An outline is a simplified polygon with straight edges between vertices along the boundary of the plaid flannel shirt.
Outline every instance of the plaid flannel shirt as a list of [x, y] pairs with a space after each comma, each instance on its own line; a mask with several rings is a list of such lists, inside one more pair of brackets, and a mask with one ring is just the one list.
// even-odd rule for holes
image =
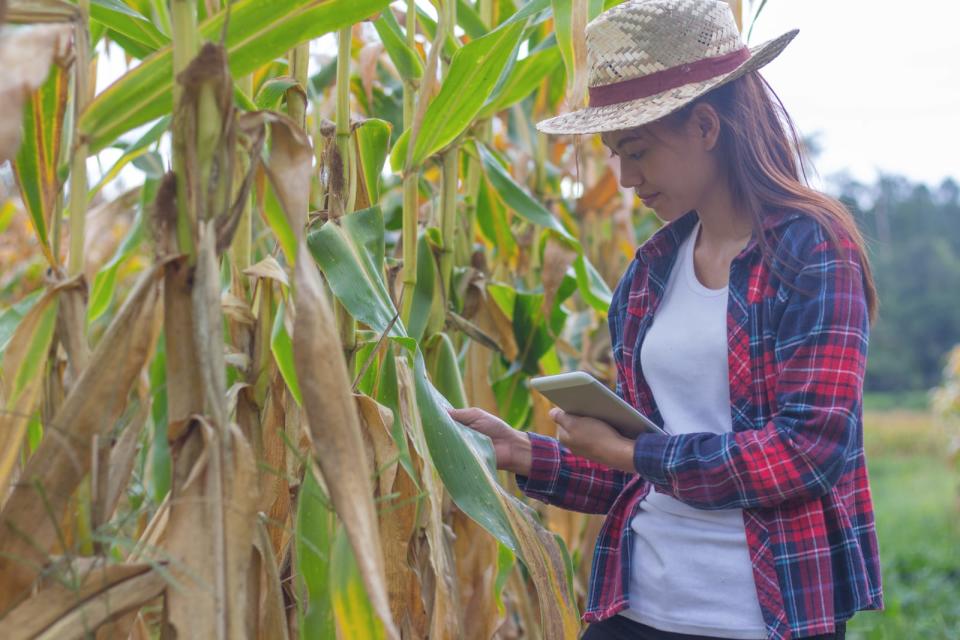
[[[862, 439], [862, 388], [868, 341], [868, 318], [860, 263], [853, 243], [843, 236], [837, 252], [819, 222], [794, 211], [766, 217], [761, 230], [775, 247], [772, 265], [762, 260], [757, 232], [731, 264], [727, 313], [728, 359], [733, 432], [724, 434], [640, 435], [633, 450], [636, 473], [622, 472], [573, 454], [555, 439], [531, 432], [533, 463], [529, 476], [516, 475], [518, 485], [527, 496], [570, 510], [607, 515], [595, 546], [584, 622], [602, 621], [627, 607], [632, 546], [630, 520], [651, 488], [703, 509], [741, 508], [760, 605], [770, 640], [830, 633], [858, 610], [883, 608], [878, 549]], [[614, 291], [608, 318], [616, 366], [618, 395], [663, 427], [663, 420], [641, 370], [639, 350], [661, 298], [679, 246], [698, 220], [694, 211], [663, 227], [641, 247]]]

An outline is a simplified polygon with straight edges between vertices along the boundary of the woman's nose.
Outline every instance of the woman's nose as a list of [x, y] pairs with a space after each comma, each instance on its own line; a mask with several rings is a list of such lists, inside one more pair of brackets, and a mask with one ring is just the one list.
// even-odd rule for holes
[[628, 189], [632, 189], [642, 185], [644, 181], [642, 174], [634, 168], [626, 167], [621, 162], [619, 174], [619, 178], [621, 186]]
[[631, 189], [643, 183], [642, 177], [636, 169], [632, 168], [618, 156], [612, 164], [612, 168], [619, 181], [620, 185], [625, 188]]

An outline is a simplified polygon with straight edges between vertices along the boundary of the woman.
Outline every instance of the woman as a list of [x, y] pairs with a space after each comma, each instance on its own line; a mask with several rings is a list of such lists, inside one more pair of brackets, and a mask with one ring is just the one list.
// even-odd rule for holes
[[804, 185], [795, 130], [772, 91], [756, 71], [782, 51], [797, 31], [751, 49], [744, 47], [727, 3], [710, 0], [631, 0], [602, 14], [587, 27], [590, 107], [537, 124], [546, 133], [598, 133], [619, 164], [620, 177], [666, 225], [640, 248], [614, 291], [609, 317], [619, 395], [663, 427], [669, 435], [645, 434], [631, 441], [600, 420], [551, 411], [560, 439], [518, 431], [480, 409], [450, 410], [456, 420], [492, 438], [499, 468], [513, 471], [524, 494], [573, 511], [607, 514], [594, 554], [583, 638], [843, 638], [845, 622], [858, 610], [883, 608], [878, 553], [862, 441], [862, 388], [869, 325], [878, 304], [862, 240], [849, 213], [838, 202]]

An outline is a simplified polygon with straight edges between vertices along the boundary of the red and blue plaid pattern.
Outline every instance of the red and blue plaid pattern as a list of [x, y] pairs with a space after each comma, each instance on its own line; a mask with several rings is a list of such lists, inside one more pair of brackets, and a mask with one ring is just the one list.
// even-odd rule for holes
[[[607, 514], [595, 548], [584, 622], [603, 620], [626, 608], [632, 546], [630, 522], [640, 502], [652, 488], [702, 509], [742, 508], [759, 601], [771, 640], [832, 633], [835, 623], [850, 618], [857, 610], [883, 608], [877, 541], [862, 439], [862, 394], [869, 326], [862, 271], [855, 245], [841, 234], [839, 251], [830, 241], [823, 226], [799, 212], [765, 217], [763, 232], [775, 247], [773, 264], [763, 260], [756, 234], [731, 264], [727, 312], [728, 358], [733, 432], [725, 434], [641, 435], [634, 449], [635, 474], [629, 474], [572, 454], [555, 439], [531, 433], [533, 464], [529, 477], [517, 475], [517, 483], [527, 496], [570, 510]], [[695, 211], [663, 227], [640, 248], [614, 292], [608, 319], [617, 371], [617, 393], [660, 425], [664, 423], [640, 367], [640, 346], [659, 303], [680, 245], [697, 221]]]

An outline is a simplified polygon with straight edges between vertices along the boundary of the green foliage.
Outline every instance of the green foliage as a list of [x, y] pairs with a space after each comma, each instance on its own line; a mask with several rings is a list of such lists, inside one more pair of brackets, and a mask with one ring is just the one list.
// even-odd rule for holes
[[[252, 72], [260, 66], [285, 53], [299, 44], [367, 18], [387, 5], [387, 0], [276, 0], [266, 3], [255, 0], [241, 0], [230, 6], [225, 42], [228, 51], [230, 70], [236, 78]], [[172, 111], [172, 90], [173, 62], [172, 49], [168, 45], [134, 68], [94, 99], [80, 119], [80, 129], [89, 139], [91, 153], [98, 151], [129, 130]], [[200, 25], [201, 37], [218, 42], [229, 12], [223, 9]]]
[[[303, 640], [327, 640], [335, 637], [333, 611], [330, 594], [331, 570], [331, 554], [333, 543], [335, 522], [334, 515], [327, 498], [312, 472], [308, 468], [301, 486], [297, 512], [295, 536], [298, 588], [301, 596], [298, 600], [298, 614]], [[345, 553], [351, 553], [350, 548], [347, 544]]]
[[[948, 179], [936, 190], [895, 177], [884, 177], [871, 187], [852, 183], [844, 184], [840, 191], [843, 200], [851, 206], [867, 240], [880, 300], [879, 318], [871, 333], [867, 375], [865, 384], [866, 390], [880, 392], [897, 392], [929, 389], [939, 383], [945, 363], [945, 355], [953, 345], [960, 343], [960, 315], [957, 311], [957, 293], [960, 289], [960, 186]], [[871, 202], [868, 206], [857, 207], [857, 201]]]
[[960, 635], [960, 565], [957, 560], [956, 548], [960, 533], [960, 518], [955, 507], [956, 491], [960, 476], [943, 455], [946, 439], [927, 413], [872, 414], [865, 415], [865, 437], [876, 518], [886, 605], [885, 612], [859, 612], [848, 626], [848, 637], [872, 640], [895, 640], [907, 638], [953, 639]]

